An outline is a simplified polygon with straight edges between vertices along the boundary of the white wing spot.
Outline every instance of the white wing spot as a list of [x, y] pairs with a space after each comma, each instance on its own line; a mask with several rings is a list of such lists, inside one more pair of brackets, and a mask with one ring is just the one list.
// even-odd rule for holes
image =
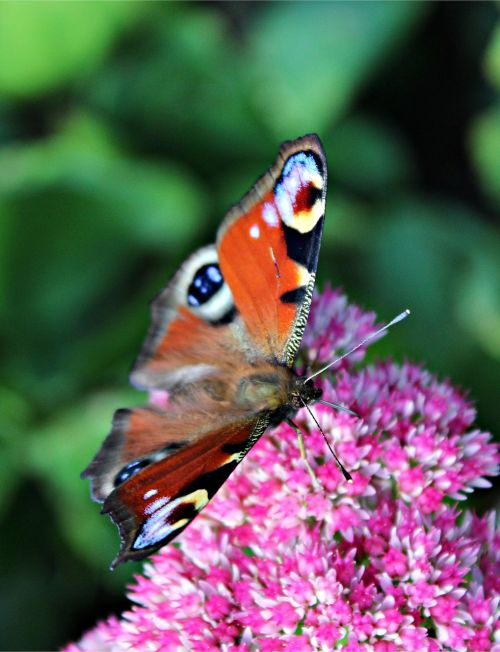
[[278, 215], [273, 205], [269, 203], [266, 203], [263, 208], [263, 218], [267, 225], [272, 226], [276, 226], [279, 224], [279, 220]]
[[254, 224], [250, 229], [250, 231], [249, 232], [251, 237], [255, 239], [258, 239], [260, 235], [260, 230], [258, 225]]
[[158, 490], [156, 489], [151, 489], [144, 494], [143, 499], [146, 500], [147, 500], [158, 493]]

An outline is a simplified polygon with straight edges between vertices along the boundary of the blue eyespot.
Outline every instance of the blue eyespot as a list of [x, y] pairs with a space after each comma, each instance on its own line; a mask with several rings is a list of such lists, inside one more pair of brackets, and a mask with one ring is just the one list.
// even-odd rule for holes
[[188, 289], [187, 298], [188, 304], [192, 306], [199, 306], [210, 300], [220, 289], [225, 283], [217, 263], [212, 263], [203, 266], [197, 271]]
[[114, 481], [115, 488], [124, 482], [144, 468], [149, 465], [151, 460], [147, 459], [136, 460], [130, 463], [123, 468], [117, 475]]

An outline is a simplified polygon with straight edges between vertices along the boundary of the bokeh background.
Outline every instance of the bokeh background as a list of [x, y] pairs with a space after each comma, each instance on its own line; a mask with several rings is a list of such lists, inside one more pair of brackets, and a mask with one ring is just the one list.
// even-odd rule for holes
[[[433, 371], [468, 389], [477, 406], [479, 427], [498, 432], [500, 333], [500, 41], [498, 3], [339, 2], [335, 3], [5, 3], [0, 3], [0, 296], [2, 349], [0, 371], [0, 615], [0, 649], [50, 650], [77, 636], [95, 620], [125, 607], [124, 584], [140, 566], [128, 565], [110, 574], [107, 568], [119, 545], [115, 527], [100, 514], [79, 474], [106, 435], [114, 408], [142, 403], [145, 396], [127, 387], [127, 374], [148, 326], [148, 303], [188, 253], [211, 240], [225, 212], [273, 161], [281, 141], [313, 131], [319, 133], [328, 154], [330, 179], [327, 220], [319, 268], [319, 285], [328, 280], [385, 321], [408, 305], [414, 315], [371, 349], [370, 355], [422, 361]], [[481, 492], [477, 509], [495, 504], [495, 491]]]

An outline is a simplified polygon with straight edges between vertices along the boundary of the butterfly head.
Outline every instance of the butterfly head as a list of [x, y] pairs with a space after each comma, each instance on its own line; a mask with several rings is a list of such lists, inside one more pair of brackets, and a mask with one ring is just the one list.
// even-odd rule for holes
[[322, 395], [322, 390], [314, 385], [310, 380], [306, 380], [303, 376], [296, 378], [294, 386], [291, 391], [289, 401], [291, 406], [295, 409], [299, 409], [307, 405], [320, 399]]

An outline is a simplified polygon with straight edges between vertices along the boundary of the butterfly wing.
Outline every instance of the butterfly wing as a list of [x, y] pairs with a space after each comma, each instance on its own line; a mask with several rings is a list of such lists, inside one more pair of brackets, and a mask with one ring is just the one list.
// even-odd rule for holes
[[[98, 455], [83, 474], [91, 478], [94, 498], [104, 503], [102, 513], [108, 513], [119, 528], [122, 544], [120, 551], [111, 568], [124, 561], [142, 559], [167, 543], [181, 532], [208, 502], [224, 482], [253, 443], [267, 427], [270, 419], [265, 415], [236, 423], [223, 420], [221, 425], [208, 428], [192, 417], [182, 421], [179, 415], [166, 414], [150, 408], [132, 410], [119, 410], [115, 415], [112, 430]], [[146, 452], [143, 441], [149, 434], [152, 439]], [[140, 456], [135, 448], [139, 442]]]
[[223, 360], [225, 351], [236, 347], [234, 335], [229, 327], [235, 316], [235, 308], [231, 293], [221, 274], [215, 245], [210, 245], [199, 250], [187, 259], [165, 288], [151, 303], [151, 327], [131, 375], [131, 383], [141, 389], [153, 390], [157, 389], [183, 391], [193, 383], [202, 381], [213, 374], [218, 361]]
[[224, 278], [230, 289], [236, 309], [248, 335], [258, 350], [279, 364], [293, 366], [307, 320], [313, 291], [324, 218], [327, 182], [325, 156], [319, 139], [314, 134], [283, 144], [275, 164], [255, 185], [239, 204], [232, 209], [222, 224], [218, 234], [217, 243], [220, 266]]

